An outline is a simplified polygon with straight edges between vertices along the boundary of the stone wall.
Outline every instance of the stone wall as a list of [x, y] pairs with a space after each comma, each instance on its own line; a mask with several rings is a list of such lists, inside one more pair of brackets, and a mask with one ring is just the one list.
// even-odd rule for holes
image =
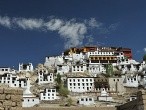
[[52, 108], [38, 107], [33, 107], [31, 108], [23, 108], [23, 110], [116, 110], [116, 108], [114, 107], [66, 107]]
[[119, 106], [117, 106], [117, 110], [146, 110], [146, 93], [144, 91], [141, 91], [137, 92], [137, 99], [134, 100]]
[[23, 96], [22, 98], [23, 90], [19, 88], [2, 87], [0, 87], [0, 110], [22, 110], [22, 104]]

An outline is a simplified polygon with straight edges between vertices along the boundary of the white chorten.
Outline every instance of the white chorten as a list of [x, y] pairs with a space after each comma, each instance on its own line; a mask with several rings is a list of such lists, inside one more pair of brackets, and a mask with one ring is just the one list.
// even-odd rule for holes
[[104, 87], [101, 92], [101, 96], [109, 96]]

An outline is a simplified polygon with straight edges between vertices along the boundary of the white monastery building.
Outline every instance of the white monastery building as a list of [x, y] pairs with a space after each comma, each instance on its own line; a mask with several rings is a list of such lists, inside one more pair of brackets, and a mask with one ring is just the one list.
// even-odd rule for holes
[[47, 100], [45, 101], [51, 100], [55, 100], [56, 98], [56, 89], [51, 89], [53, 88], [49, 89], [44, 89], [40, 94], [40, 100]]
[[33, 71], [33, 67], [32, 63], [25, 64], [21, 63], [23, 64], [19, 64], [19, 72], [23, 71], [22, 72], [24, 71], [29, 72], [29, 71]]
[[68, 77], [67, 80], [68, 90], [72, 92], [82, 92], [93, 91], [94, 89], [94, 78], [92, 77]]
[[42, 70], [39, 70], [37, 74], [38, 74], [38, 84], [42, 84], [53, 83], [54, 81], [53, 73], [48, 73], [48, 71], [46, 70], [40, 69]]

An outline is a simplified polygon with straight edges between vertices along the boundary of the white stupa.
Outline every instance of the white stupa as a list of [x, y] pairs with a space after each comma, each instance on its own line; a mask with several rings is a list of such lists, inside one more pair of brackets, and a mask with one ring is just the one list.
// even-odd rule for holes
[[104, 87], [101, 92], [101, 96], [109, 96], [109, 95], [106, 91]]
[[111, 96], [108, 96], [110, 95], [106, 92], [105, 88], [102, 88], [102, 90], [100, 96], [98, 96], [98, 100], [101, 101], [112, 101], [113, 100]]
[[35, 105], [40, 103], [39, 100], [39, 98], [34, 95], [30, 92], [30, 81], [28, 77], [27, 82], [27, 86], [23, 93], [23, 98], [22, 107], [33, 107]]
[[30, 81], [28, 77], [27, 82], [27, 86], [23, 93], [23, 97], [35, 97], [30, 91]]

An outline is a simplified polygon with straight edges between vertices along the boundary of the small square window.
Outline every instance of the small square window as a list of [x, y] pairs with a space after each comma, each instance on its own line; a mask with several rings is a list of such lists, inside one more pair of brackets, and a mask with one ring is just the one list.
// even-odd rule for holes
[[92, 101], [92, 98], [89, 98], [89, 101]]
[[55, 92], [55, 90], [52, 90], [52, 92]]

